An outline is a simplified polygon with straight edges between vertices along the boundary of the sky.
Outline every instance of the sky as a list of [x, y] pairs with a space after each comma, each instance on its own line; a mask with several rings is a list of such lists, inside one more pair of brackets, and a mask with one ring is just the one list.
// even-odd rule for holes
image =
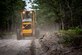
[[[26, 7], [24, 7], [28, 10], [31, 10], [32, 5], [31, 4], [30, 2], [29, 4], [30, 0], [23, 0], [26, 2]], [[32, 1], [34, 0], [31, 0]]]

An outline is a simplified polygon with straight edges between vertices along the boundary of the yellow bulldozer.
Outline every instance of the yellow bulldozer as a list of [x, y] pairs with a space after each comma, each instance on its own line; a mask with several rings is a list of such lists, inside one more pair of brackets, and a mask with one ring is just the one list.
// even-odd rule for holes
[[30, 37], [35, 35], [35, 11], [31, 10], [32, 11], [23, 11], [21, 14], [21, 18], [22, 22], [21, 23], [21, 29], [17, 36], [17, 39], [20, 39], [24, 37]]

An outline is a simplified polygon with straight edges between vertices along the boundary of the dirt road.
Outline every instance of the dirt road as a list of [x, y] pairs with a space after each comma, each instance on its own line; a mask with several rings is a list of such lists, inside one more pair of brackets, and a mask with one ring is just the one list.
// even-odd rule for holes
[[32, 41], [33, 40], [0, 40], [0, 55], [31, 55], [31, 50], [30, 49]]

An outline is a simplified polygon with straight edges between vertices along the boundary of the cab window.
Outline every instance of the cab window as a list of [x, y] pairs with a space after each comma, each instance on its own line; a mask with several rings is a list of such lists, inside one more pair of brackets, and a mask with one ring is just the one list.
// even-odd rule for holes
[[24, 24], [23, 26], [24, 28], [22, 29], [31, 29], [31, 24]]

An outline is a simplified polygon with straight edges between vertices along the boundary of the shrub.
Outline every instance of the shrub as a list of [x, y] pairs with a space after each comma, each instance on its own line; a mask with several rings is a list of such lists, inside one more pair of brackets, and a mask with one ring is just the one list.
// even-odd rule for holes
[[61, 36], [62, 40], [63, 41], [59, 41], [66, 46], [72, 46], [77, 47], [78, 45], [78, 48], [81, 44], [82, 40], [82, 36], [81, 32], [82, 34], [82, 29], [77, 28], [75, 29], [63, 30], [60, 31]]

